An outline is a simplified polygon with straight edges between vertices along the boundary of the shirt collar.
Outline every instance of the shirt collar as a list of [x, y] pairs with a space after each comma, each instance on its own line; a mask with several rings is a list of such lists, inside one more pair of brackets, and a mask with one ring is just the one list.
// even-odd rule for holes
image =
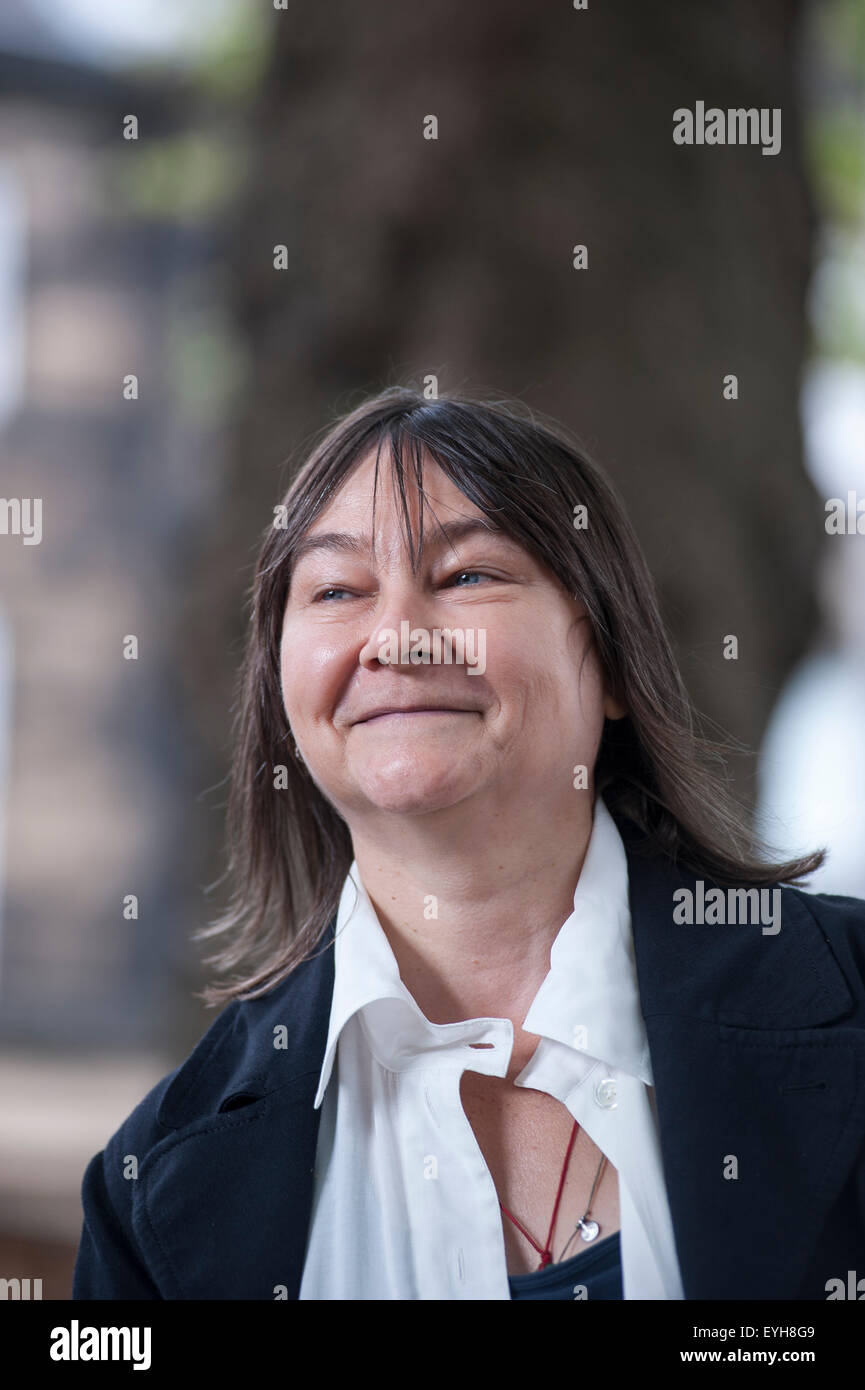
[[622, 837], [602, 797], [596, 797], [593, 830], [574, 895], [573, 910], [551, 946], [551, 968], [537, 992], [522, 1025], [527, 1032], [554, 1039], [652, 1085], [653, 1079], [636, 971], [629, 898], [628, 860]]
[[316, 1109], [320, 1106], [332, 1071], [339, 1036], [351, 1017], [371, 1002], [384, 999], [397, 999], [420, 1014], [420, 1010], [402, 981], [396, 959], [361, 880], [357, 863], [353, 859], [343, 886], [336, 918], [334, 946], [334, 985], [327, 1041], [319, 1084], [314, 1103]]
[[[550, 952], [550, 968], [522, 1024], [526, 1031], [553, 1039], [652, 1084], [648, 1045], [639, 1000], [629, 910], [627, 857], [621, 836], [601, 796], [595, 800], [593, 829], [573, 899], [573, 910], [555, 938]], [[400, 1060], [468, 1037], [480, 1037], [475, 1020], [443, 1025], [429, 1022], [401, 980], [398, 964], [353, 860], [342, 889], [335, 927], [334, 986], [326, 1048], [314, 1105], [319, 1108], [332, 1072], [339, 1036], [350, 1018], [377, 1000], [395, 1000], [394, 1017], [400, 1016], [387, 1057], [380, 1056], [384, 1029], [376, 1027], [378, 1060], [398, 1066]]]

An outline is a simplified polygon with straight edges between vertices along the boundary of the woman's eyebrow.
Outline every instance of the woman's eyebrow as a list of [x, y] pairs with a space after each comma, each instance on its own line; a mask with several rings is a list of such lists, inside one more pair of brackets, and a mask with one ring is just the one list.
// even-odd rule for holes
[[[346, 553], [362, 557], [368, 556], [371, 550], [371, 537], [345, 532], [323, 532], [301, 538], [294, 549], [292, 559], [295, 567], [304, 556], [322, 550]], [[439, 525], [429, 535], [429, 540], [425, 537], [425, 546], [435, 549], [445, 544], [449, 545], [477, 534], [482, 534], [515, 544], [504, 531], [489, 520], [477, 518], [469, 518]]]

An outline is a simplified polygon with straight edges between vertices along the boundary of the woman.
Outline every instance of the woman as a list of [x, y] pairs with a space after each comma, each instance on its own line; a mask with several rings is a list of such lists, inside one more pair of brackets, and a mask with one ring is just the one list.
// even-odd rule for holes
[[823, 854], [778, 864], [757, 853], [711, 764], [718, 752], [699, 739], [636, 539], [610, 484], [557, 427], [515, 406], [391, 389], [354, 410], [323, 438], [276, 510], [259, 558], [242, 682], [230, 808], [232, 908], [201, 935], [228, 937], [214, 961], [228, 977], [205, 996], [226, 1006], [186, 1062], [156, 1086], [87, 1169], [74, 1297], [176, 1299], [826, 1299], [830, 1281], [865, 1265], [865, 902], [797, 889]]

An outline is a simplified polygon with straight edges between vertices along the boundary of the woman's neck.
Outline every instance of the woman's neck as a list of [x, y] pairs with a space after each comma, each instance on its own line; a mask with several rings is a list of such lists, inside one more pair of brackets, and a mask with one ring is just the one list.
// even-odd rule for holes
[[360, 876], [398, 963], [402, 981], [430, 1022], [444, 1023], [482, 1016], [523, 1018], [550, 967], [550, 947], [573, 909], [573, 897], [592, 833], [591, 802], [580, 799], [588, 818], [583, 822], [561, 818], [533, 828], [525, 814], [513, 837], [507, 835], [504, 815], [472, 845], [464, 840], [432, 854], [418, 832], [384, 844], [353, 831], [354, 850]]

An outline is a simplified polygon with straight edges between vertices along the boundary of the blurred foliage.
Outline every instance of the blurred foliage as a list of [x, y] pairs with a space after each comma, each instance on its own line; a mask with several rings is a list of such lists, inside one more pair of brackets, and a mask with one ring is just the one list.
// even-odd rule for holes
[[[209, 231], [242, 198], [245, 175], [245, 116], [260, 87], [270, 47], [269, 34], [273, 16], [263, 6], [243, 1], [216, 13], [203, 33], [193, 61], [185, 65], [180, 86], [167, 66], [148, 62], [135, 65], [136, 78], [189, 111], [188, 122], [175, 132], [154, 138], [142, 127], [138, 142], [123, 142], [108, 167], [109, 204], [117, 217], [131, 220], [152, 219]], [[178, 413], [191, 424], [218, 426], [234, 410], [247, 387], [249, 366], [243, 343], [225, 309], [226, 298], [219, 263], [211, 260], [200, 273], [181, 276], [173, 293], [166, 327], [165, 372]]]
[[812, 289], [814, 349], [822, 355], [865, 362], [865, 2], [861, 0], [826, 0], [814, 10], [814, 32], [819, 49], [817, 91], [805, 128], [805, 153], [822, 220], [820, 256]]
[[244, 174], [243, 148], [233, 131], [224, 127], [220, 130], [198, 127], [161, 139], [124, 142], [109, 174], [114, 205], [119, 216], [161, 217], [181, 221], [196, 220], [212, 216], [233, 200], [240, 190]]
[[178, 53], [170, 63], [163, 59], [140, 58], [129, 65], [128, 71], [144, 83], [160, 84], [169, 72], [182, 68], [184, 80], [192, 84], [194, 94], [226, 104], [248, 101], [260, 85], [270, 48], [270, 35], [274, 12], [258, 0], [233, 0], [233, 3], [209, 13], [192, 52]]
[[845, 233], [824, 233], [822, 255], [816, 267], [812, 290], [812, 316], [815, 322], [811, 348], [824, 356], [865, 363], [865, 224], [856, 236]]
[[[134, 158], [120, 158], [113, 172], [112, 185], [120, 213], [190, 221], [214, 215], [240, 195], [244, 172], [243, 115], [259, 88], [270, 49], [271, 12], [242, 0], [217, 16], [207, 28], [195, 56], [184, 72], [184, 94], [194, 115], [192, 124], [172, 136], [146, 140], [144, 131], [134, 147]], [[166, 68], [148, 63], [134, 66], [138, 78], [157, 85], [166, 81]]]
[[247, 101], [260, 85], [269, 52], [273, 13], [260, 4], [250, 4], [243, 0], [225, 16], [222, 24], [214, 26], [192, 70], [197, 85], [204, 95], [225, 101]]
[[863, 202], [865, 198], [865, 112], [848, 107], [837, 111], [827, 111], [815, 118], [808, 132], [808, 158], [818, 197], [824, 212], [834, 220], [855, 227], [863, 221]]
[[235, 326], [224, 313], [225, 296], [214, 274], [199, 281], [199, 277], [189, 277], [175, 297], [167, 328], [165, 375], [175, 398], [177, 409], [190, 424], [219, 425], [234, 411], [248, 386], [249, 361]]

